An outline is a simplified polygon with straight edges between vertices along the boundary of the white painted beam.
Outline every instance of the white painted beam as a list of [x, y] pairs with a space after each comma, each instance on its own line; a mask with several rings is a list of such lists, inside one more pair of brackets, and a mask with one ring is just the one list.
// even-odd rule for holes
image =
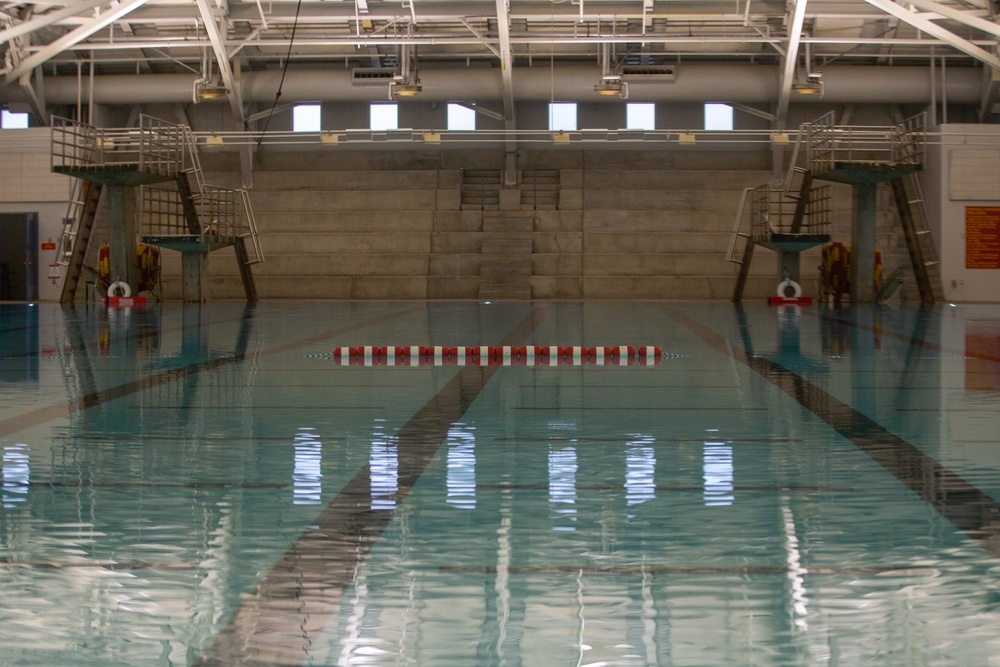
[[[196, 0], [207, 35], [210, 40], [222, 81], [227, 91], [227, 100], [238, 127], [242, 129], [246, 122], [246, 116], [243, 108], [242, 93], [233, 71], [228, 55], [227, 46], [208, 0]], [[252, 147], [248, 145], [240, 148], [243, 188], [249, 188], [252, 184]]]
[[22, 74], [30, 71], [72, 46], [76, 45], [95, 33], [111, 24], [147, 2], [149, 0], [124, 0], [124, 1], [63, 36], [21, 61], [18, 66], [7, 72], [4, 78], [4, 83], [12, 82]]
[[31, 19], [0, 32], [0, 44], [6, 43], [12, 39], [48, 26], [73, 16], [79, 15], [98, 6], [107, 4], [109, 0], [80, 0], [80, 1], [62, 8], [39, 15]]
[[960, 51], [996, 69], [1000, 69], [1000, 58], [943, 28], [932, 21], [917, 15], [913, 12], [890, 0], [864, 0], [870, 4], [885, 11], [922, 31], [942, 41]]
[[775, 117], [776, 129], [783, 129], [786, 120], [788, 108], [790, 101], [791, 89], [794, 79], [798, 51], [801, 41], [801, 35], [804, 22], [807, 0], [794, 0], [795, 3], [788, 21], [788, 42], [783, 62], [778, 103]]
[[1000, 36], [1000, 25], [967, 11], [961, 11], [930, 0], [907, 0], [909, 4], [924, 10], [936, 13], [943, 17], [960, 22], [973, 28], [996, 36]]
[[514, 129], [513, 69], [510, 33], [510, 21], [508, 9], [508, 0], [496, 0], [496, 5], [499, 41], [498, 48], [499, 48], [504, 101], [504, 112], [506, 129]]

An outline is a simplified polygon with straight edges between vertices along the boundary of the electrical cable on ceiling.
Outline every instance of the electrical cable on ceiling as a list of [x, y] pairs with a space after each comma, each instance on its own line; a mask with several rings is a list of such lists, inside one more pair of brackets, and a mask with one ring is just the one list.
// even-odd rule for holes
[[[282, 68], [282, 72], [275, 98], [262, 130], [257, 140], [257, 146], [260, 146], [267, 131], [270, 122], [282, 94], [282, 89], [290, 60], [298, 23], [302, 0], [298, 0], [287, 52], [285, 60]], [[249, 129], [245, 120], [245, 130]]]

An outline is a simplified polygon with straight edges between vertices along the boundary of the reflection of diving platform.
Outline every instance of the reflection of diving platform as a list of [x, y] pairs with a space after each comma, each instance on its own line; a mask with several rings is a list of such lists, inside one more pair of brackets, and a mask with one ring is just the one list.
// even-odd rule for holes
[[[141, 115], [139, 128], [99, 128], [62, 118], [53, 118], [52, 145], [52, 170], [91, 183], [83, 192], [78, 213], [68, 217], [60, 247], [59, 261], [69, 266], [61, 300], [65, 304], [74, 300], [102, 188], [108, 190], [111, 279], [138, 285], [134, 248], [141, 234], [142, 242], [181, 252], [184, 301], [202, 301], [207, 277], [207, 253], [226, 247], [234, 246], [248, 302], [257, 298], [250, 266], [263, 260], [247, 191], [207, 185], [203, 178], [194, 137], [189, 128]], [[127, 188], [142, 187], [142, 214], [134, 208], [135, 198], [125, 192]]]
[[[852, 233], [853, 257], [851, 295], [852, 301], [865, 303], [874, 301], [876, 206], [875, 189], [880, 182], [891, 182], [922, 302], [934, 303], [934, 296], [927, 268], [937, 263], [924, 258], [933, 255], [933, 247], [926, 224], [921, 227], [917, 221], [926, 222], [915, 174], [922, 169], [925, 156], [925, 114], [919, 114], [893, 126], [840, 126], [834, 124], [832, 112], [802, 126], [791, 160], [791, 168], [783, 185], [778, 182], [745, 191], [730, 244], [728, 260], [742, 265], [732, 300], [741, 300], [755, 244], [781, 253], [781, 277], [799, 282], [799, 252], [829, 242], [830, 186], [813, 187], [812, 180], [819, 179], [853, 185], [855, 190], [855, 212]], [[748, 199], [751, 205], [751, 233], [741, 231]], [[796, 166], [801, 146], [805, 146], [807, 167]], [[737, 246], [740, 238], [745, 240], [742, 257], [737, 257]], [[792, 187], [793, 180], [800, 175], [801, 183], [797, 189]], [[913, 212], [919, 206], [921, 214]]]

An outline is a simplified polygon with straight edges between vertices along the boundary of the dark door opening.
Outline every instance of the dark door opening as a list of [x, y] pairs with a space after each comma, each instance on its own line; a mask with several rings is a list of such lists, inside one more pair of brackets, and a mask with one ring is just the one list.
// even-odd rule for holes
[[37, 299], [37, 273], [38, 251], [37, 236], [38, 232], [37, 213], [0, 213], [0, 300], [19, 301], [33, 301]]

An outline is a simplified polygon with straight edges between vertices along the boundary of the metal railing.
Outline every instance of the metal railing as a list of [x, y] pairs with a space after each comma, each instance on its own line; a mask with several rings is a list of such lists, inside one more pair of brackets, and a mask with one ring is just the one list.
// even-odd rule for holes
[[808, 154], [808, 163], [815, 177], [834, 170], [838, 165], [869, 166], [908, 166], [919, 167], [923, 165], [926, 141], [926, 112], [907, 119], [895, 126], [875, 126], [835, 125], [833, 111], [810, 123], [803, 124], [800, 135], [805, 137]]
[[63, 219], [59, 240], [55, 254], [54, 262], [67, 267], [72, 256], [76, 237], [79, 232], [80, 219], [84, 206], [85, 181], [77, 178], [70, 179], [66, 213]]
[[198, 223], [198, 233], [193, 233], [186, 212], [184, 195], [175, 184], [168, 186], [163, 185], [143, 186], [141, 198], [142, 203], [143, 235], [155, 237], [184, 237], [186, 241], [194, 240], [205, 243], [233, 243], [237, 238], [249, 239], [248, 255], [250, 264], [263, 262], [263, 254], [247, 190], [216, 186], [205, 183], [195, 137], [188, 127], [182, 125], [182, 171], [193, 175], [194, 181], [189, 204], [194, 206]]
[[754, 188], [744, 188], [742, 194], [731, 237], [727, 253], [727, 261], [739, 264], [743, 264], [743, 259], [737, 256], [737, 245], [740, 238], [746, 239], [748, 243], [753, 236], [749, 233], [742, 231], [743, 221], [750, 196], [754, 191]]
[[240, 234], [251, 241], [247, 250], [248, 259], [247, 264], [254, 264], [264, 262], [264, 256], [260, 242], [253, 210], [249, 200], [249, 193], [244, 189], [238, 190], [241, 194], [242, 211], [245, 218], [246, 230]]
[[[744, 189], [735, 221], [727, 253], [727, 261], [741, 265], [744, 261], [738, 254], [739, 239], [743, 238], [748, 243], [767, 245], [775, 234], [828, 234], [831, 227], [831, 187], [827, 185], [813, 186], [809, 193], [809, 197], [800, 227], [793, 230], [795, 213], [798, 202], [798, 198], [790, 198], [786, 193], [786, 186], [783, 181], [775, 180], [763, 186]], [[743, 232], [743, 222], [748, 206], [750, 211], [751, 232]]]
[[893, 128], [892, 137], [893, 148], [892, 153], [894, 164], [922, 166], [924, 162], [926, 150], [926, 111], [906, 119]]
[[829, 185], [813, 186], [810, 192], [804, 215], [799, 229], [793, 229], [794, 216], [798, 201], [785, 196], [785, 184], [781, 181], [774, 181], [754, 189], [749, 194], [751, 209], [752, 233], [754, 242], [767, 244], [774, 234], [828, 234], [831, 226], [831, 197]]
[[231, 243], [237, 238], [252, 233], [245, 213], [243, 191], [235, 189], [204, 185], [192, 198], [197, 214], [199, 229], [197, 234], [192, 233], [185, 212], [184, 195], [176, 187], [142, 186], [142, 235], [158, 237], [197, 237], [197, 241]]
[[141, 114], [139, 128], [99, 128], [73, 120], [59, 117], [52, 117], [51, 148], [51, 169], [56, 172], [99, 168], [108, 170], [127, 169], [169, 177], [180, 171], [183, 165], [184, 135], [186, 128]]

